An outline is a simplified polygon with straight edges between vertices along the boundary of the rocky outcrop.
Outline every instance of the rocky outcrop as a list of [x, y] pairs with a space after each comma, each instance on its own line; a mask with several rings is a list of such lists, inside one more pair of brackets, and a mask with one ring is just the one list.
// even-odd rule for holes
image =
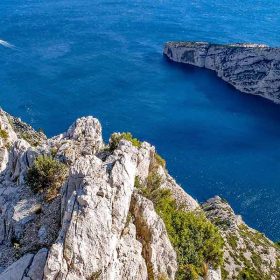
[[[170, 243], [164, 224], [153, 208], [152, 203], [138, 195], [141, 202], [138, 209], [136, 201], [132, 204], [135, 177], [139, 176], [146, 181], [156, 149], [144, 141], [138, 150], [128, 141], [121, 141], [113, 152], [106, 151], [102, 137], [102, 130], [99, 121], [91, 117], [78, 119], [66, 133], [44, 141], [39, 145], [33, 146], [21, 137], [21, 133], [15, 131], [9, 121], [4, 111], [0, 119], [2, 129], [6, 131], [2, 146], [6, 154], [1, 175], [0, 196], [0, 257], [1, 279], [114, 279], [147, 279], [151, 276], [155, 279], [165, 276], [173, 280], [177, 269], [176, 254]], [[61, 188], [61, 192], [52, 202], [45, 202], [41, 193], [33, 194], [25, 183], [26, 172], [32, 166], [34, 159], [41, 154], [51, 155], [70, 166], [69, 178]], [[146, 237], [138, 235], [145, 232], [139, 224], [139, 220], [145, 221], [149, 242], [144, 242]], [[149, 205], [144, 212], [138, 211], [144, 205]], [[194, 204], [198, 205], [193, 198], [187, 197]], [[39, 271], [45, 273], [39, 275]]]
[[114, 258], [117, 253], [118, 244], [123, 230], [125, 226], [134, 185], [134, 179], [136, 168], [136, 152], [134, 148], [125, 143], [105, 162], [94, 156], [89, 155], [79, 159], [77, 161], [72, 168], [65, 189], [65, 196], [66, 210], [64, 214], [63, 225], [58, 239], [52, 247], [47, 262], [45, 272], [45, 279], [86, 279], [99, 273], [103, 275], [105, 279], [118, 279], [120, 271], [114, 262]]
[[234, 44], [222, 45], [203, 42], [169, 42], [165, 44], [164, 53], [169, 59], [176, 62], [188, 64], [209, 69], [215, 71], [219, 77], [233, 86], [237, 89], [242, 92], [261, 96], [280, 104], [280, 48], [274, 48], [258, 44]]
[[280, 255], [279, 250], [271, 241], [262, 234], [251, 228], [245, 224], [240, 216], [236, 215], [228, 203], [217, 196], [209, 200], [202, 205], [202, 207], [208, 217], [220, 230], [225, 241], [224, 256], [224, 264], [222, 269], [223, 275], [223, 279], [242, 279], [242, 273], [250, 272], [255, 278], [253, 279], [268, 279], [275, 280], [280, 279], [280, 274], [279, 259]]
[[[155, 174], [161, 178], [160, 188], [169, 189], [177, 204], [187, 211], [202, 210], [198, 202], [185, 192], [167, 172], [164, 162], [157, 154], [155, 148], [145, 141], [134, 147], [133, 142], [121, 139], [113, 149], [105, 144], [102, 138], [102, 129], [98, 120], [92, 117], [78, 119], [65, 133], [49, 139], [40, 138], [40, 142], [35, 145], [21, 138], [22, 132], [13, 128], [5, 112], [0, 111], [1, 134], [0, 141], [1, 160], [0, 187], [0, 280], [60, 280], [85, 280], [102, 279], [106, 280], [131, 279], [147, 280], [145, 279], [176, 279], [176, 272], [178, 268], [176, 251], [173, 247], [165, 225], [155, 208], [153, 202], [142, 196], [140, 191], [135, 186], [137, 180], [144, 185], [150, 175]], [[50, 155], [57, 160], [66, 164], [69, 168], [69, 175], [60, 188], [60, 192], [50, 201], [45, 201], [43, 193], [33, 193], [25, 183], [26, 174], [38, 155]], [[220, 199], [215, 199], [206, 203], [203, 207], [210, 219], [223, 217], [224, 221], [228, 221], [241, 237], [240, 225], [247, 229], [243, 222], [239, 222], [231, 212], [223, 211], [211, 212], [211, 208], [220, 209]], [[270, 260], [273, 270], [277, 269], [276, 262], [280, 253], [268, 239], [266, 248], [270, 253], [269, 257], [261, 255], [263, 265]], [[227, 241], [226, 261], [231, 265], [225, 265], [222, 272], [234, 277], [237, 262], [232, 255]], [[206, 280], [221, 280], [221, 270], [208, 267]], [[259, 244], [249, 243], [243, 238], [241, 246], [259, 246]], [[229, 241], [227, 233], [221, 226], [225, 239]], [[259, 269], [269, 272], [267, 266], [260, 266]]]

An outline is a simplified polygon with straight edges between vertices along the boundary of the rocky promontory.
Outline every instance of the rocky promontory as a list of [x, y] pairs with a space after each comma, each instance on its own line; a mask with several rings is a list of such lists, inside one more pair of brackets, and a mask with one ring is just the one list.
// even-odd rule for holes
[[280, 48], [275, 48], [264, 45], [247, 43], [227, 44], [223, 45], [204, 42], [166, 42], [164, 49], [164, 54], [171, 60], [175, 62], [188, 64], [209, 69], [215, 71], [219, 77], [233, 86], [239, 91], [250, 94], [258, 95], [271, 100], [276, 103], [280, 103]]
[[92, 117], [81, 117], [64, 133], [49, 139], [29, 126], [0, 110], [0, 276], [0, 280], [95, 280], [152, 279], [156, 280], [171, 279], [205, 279], [209, 280], [234, 279], [280, 279], [279, 248], [263, 235], [248, 227], [223, 199], [216, 197], [201, 205], [183, 190], [169, 174], [165, 166], [165, 162], [157, 153], [154, 147], [146, 142], [141, 142], [128, 133], [116, 133], [111, 136], [109, 143], [105, 143], [102, 137], [102, 127], [98, 120]]

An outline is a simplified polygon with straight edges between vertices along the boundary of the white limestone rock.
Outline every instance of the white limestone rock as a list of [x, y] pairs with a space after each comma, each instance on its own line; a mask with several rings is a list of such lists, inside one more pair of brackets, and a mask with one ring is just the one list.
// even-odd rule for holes
[[[117, 248], [121, 234], [125, 226], [126, 218], [128, 214], [131, 196], [134, 186], [134, 180], [136, 169], [136, 149], [128, 142], [122, 142], [119, 147], [109, 159], [105, 163], [94, 156], [86, 156], [79, 159], [74, 165], [71, 170], [65, 193], [65, 197], [69, 197], [71, 190], [72, 192], [69, 201], [65, 207], [66, 211], [61, 232], [57, 241], [53, 246], [50, 251], [45, 269], [45, 279], [74, 279], [85, 279], [95, 274], [101, 273], [105, 279], [113, 279], [114, 271], [108, 269], [111, 265], [114, 253]], [[53, 266], [54, 262], [62, 265]], [[59, 246], [62, 242], [64, 246]]]
[[151, 163], [153, 159], [155, 152], [155, 147], [146, 142], [142, 142], [141, 146], [138, 151], [137, 158], [137, 170], [136, 174], [141, 182], [145, 182], [148, 176], [150, 171]]
[[214, 269], [210, 268], [207, 273], [206, 278], [205, 280], [221, 280], [223, 279], [221, 274], [221, 270], [219, 267], [218, 269]]
[[170, 241], [163, 221], [156, 213], [152, 202], [138, 194], [134, 193], [132, 202], [131, 207], [131, 212], [135, 219], [135, 223], [138, 236], [141, 236], [141, 241], [143, 245], [143, 255], [146, 261], [149, 273], [152, 274], [153, 279], [159, 279], [160, 277], [170, 279], [175, 279], [175, 274], [177, 270], [177, 260], [176, 253], [172, 246]]
[[116, 250], [114, 251], [113, 260], [110, 264], [108, 269], [111, 279], [127, 279], [144, 280], [148, 279], [148, 275], [147, 268], [145, 260], [142, 255], [143, 247], [141, 243], [137, 238], [137, 234], [135, 225], [130, 221], [125, 227], [123, 231], [118, 245]]
[[90, 117], [84, 117], [77, 119], [75, 123], [71, 125], [71, 126], [66, 133], [59, 135], [48, 140], [48, 146], [50, 149], [55, 151], [57, 158], [69, 164], [73, 164], [80, 156], [93, 155], [100, 151], [104, 146], [102, 135], [102, 128], [100, 122], [96, 118]]

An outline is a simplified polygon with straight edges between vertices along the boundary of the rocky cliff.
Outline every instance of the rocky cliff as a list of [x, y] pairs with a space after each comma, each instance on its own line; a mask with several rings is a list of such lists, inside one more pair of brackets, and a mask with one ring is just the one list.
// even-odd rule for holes
[[[225, 279], [234, 279], [245, 273], [261, 272], [257, 279], [279, 279], [279, 250], [273, 243], [263, 236], [247, 227], [233, 212], [229, 205], [216, 198], [210, 200], [201, 206], [179, 186], [166, 170], [164, 162], [157, 154], [154, 147], [149, 144], [121, 134], [113, 134], [108, 145], [102, 140], [102, 129], [98, 120], [92, 117], [78, 119], [65, 133], [49, 139], [17, 119], [11, 117], [1, 110], [0, 115], [0, 239], [0, 280], [41, 280], [64, 279], [71, 280], [82, 279], [86, 280], [103, 279], [184, 279], [178, 277], [177, 270], [193, 270], [186, 259], [183, 269], [180, 260], [185, 255], [196, 255], [197, 246], [206, 243], [211, 247], [207, 242], [208, 237], [196, 232], [193, 236], [186, 235], [189, 250], [182, 252], [178, 249], [185, 240], [175, 240], [168, 220], [164, 219], [158, 201], [169, 192], [182, 216], [186, 217], [187, 213], [197, 213], [191, 219], [205, 212], [210, 222], [205, 226], [215, 232], [214, 223], [225, 240], [224, 263], [219, 267], [212, 267], [213, 261], [209, 255], [203, 259], [206, 266], [201, 279], [216, 280]], [[27, 182], [28, 175], [35, 165], [38, 158], [47, 157], [67, 167], [67, 175], [51, 197], [46, 200], [46, 191], [36, 191]], [[155, 184], [149, 184], [152, 173], [154, 182], [159, 182], [159, 189], [154, 188]], [[191, 280], [196, 274], [183, 274]], [[180, 219], [175, 224], [180, 227]], [[196, 229], [204, 227], [200, 223]], [[194, 262], [191, 256], [188, 262]]]
[[169, 42], [165, 44], [164, 53], [169, 59], [176, 62], [188, 64], [209, 69], [215, 71], [219, 77], [233, 86], [241, 92], [258, 95], [280, 104], [280, 48], [272, 48], [265, 45], [253, 44], [235, 44], [223, 45], [200, 42]]
[[241, 216], [235, 215], [234, 211], [227, 202], [219, 197], [215, 197], [202, 204], [202, 208], [205, 212], [207, 216], [215, 225], [219, 227], [225, 242], [224, 253], [224, 262], [222, 268], [222, 272], [224, 279], [280, 279], [279, 254], [279, 249], [272, 242], [259, 232], [247, 226], [242, 219]]

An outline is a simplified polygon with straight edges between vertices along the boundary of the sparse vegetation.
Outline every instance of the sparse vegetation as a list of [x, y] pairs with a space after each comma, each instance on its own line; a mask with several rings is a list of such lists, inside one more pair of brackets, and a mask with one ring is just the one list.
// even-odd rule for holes
[[226, 268], [222, 267], [221, 268], [221, 275], [223, 280], [228, 278], [229, 272], [224, 269]]
[[[231, 251], [229, 251], [230, 256], [234, 259], [235, 264], [241, 267], [237, 275], [234, 279], [243, 280], [268, 280], [272, 279], [272, 274], [277, 280], [280, 276], [280, 271], [278, 267], [272, 268], [271, 265], [267, 261], [263, 260], [260, 254], [268, 254], [269, 252], [268, 247], [269, 249], [272, 245], [268, 239], [266, 239], [264, 235], [256, 231], [250, 230], [246, 225], [242, 224], [239, 227], [239, 233], [243, 241], [246, 246], [245, 248], [237, 248], [238, 237], [232, 234], [228, 234], [227, 239], [228, 244], [231, 248]], [[223, 279], [229, 279], [224, 267], [222, 269]], [[268, 270], [264, 271], [263, 266], [266, 266]]]
[[31, 145], [36, 147], [37, 146], [40, 144], [39, 140], [35, 139], [34, 140], [34, 135], [31, 134], [27, 132], [21, 132], [20, 135], [20, 137], [26, 141]]
[[155, 153], [155, 159], [157, 163], [158, 164], [162, 166], [164, 169], [166, 166], [166, 161], [157, 153]]
[[100, 279], [101, 273], [102, 275], [102, 270], [98, 270], [100, 271], [94, 272], [91, 274], [92, 275], [86, 278], [88, 280], [96, 280]]
[[7, 131], [6, 131], [0, 127], [0, 138], [1, 138], [6, 141], [8, 139], [8, 135]]
[[50, 149], [50, 153], [53, 158], [57, 155], [58, 149], [54, 147]]
[[60, 188], [67, 176], [68, 170], [65, 164], [61, 163], [50, 156], [43, 155], [37, 157], [34, 162], [33, 166], [28, 170], [26, 178], [26, 183], [31, 189], [34, 193], [43, 192], [45, 197], [46, 201], [50, 201], [56, 197], [58, 193]]
[[148, 178], [146, 186], [142, 186], [136, 178], [135, 184], [136, 186], [142, 194], [153, 202], [157, 213], [163, 220], [165, 224], [170, 240], [174, 247], [177, 253], [178, 269], [176, 279], [181, 280], [186, 279], [191, 280], [198, 279], [198, 275], [204, 277], [209, 265], [215, 268], [221, 265], [223, 257], [223, 240], [219, 233], [217, 228], [210, 222], [206, 218], [201, 212], [188, 212], [178, 207], [174, 199], [171, 194], [170, 190], [161, 188], [161, 179], [156, 173], [151, 173]]
[[256, 273], [256, 272], [252, 270], [247, 267], [243, 269], [242, 270], [239, 274], [238, 276], [238, 280], [257, 280], [268, 279], [266, 278], [261, 278], [261, 276]]
[[141, 143], [138, 139], [133, 137], [131, 133], [127, 132], [123, 132], [125, 133], [119, 133], [121, 134], [116, 133], [111, 136], [110, 143], [110, 151], [112, 151], [116, 149], [120, 141], [123, 139], [131, 142], [134, 147], [140, 148], [141, 144]]
[[33, 146], [37, 146], [41, 144], [46, 138], [46, 137], [43, 132], [44, 131], [37, 132], [30, 126], [19, 119], [11, 116], [9, 115], [7, 115], [8, 120], [11, 126], [15, 132], [18, 136], [26, 141], [31, 145]]
[[169, 280], [168, 276], [166, 274], [160, 273], [162, 274], [157, 275], [157, 280]]
[[230, 234], [227, 238], [227, 240], [229, 244], [234, 251], [237, 250], [238, 243], [238, 239], [236, 235], [232, 234]]

